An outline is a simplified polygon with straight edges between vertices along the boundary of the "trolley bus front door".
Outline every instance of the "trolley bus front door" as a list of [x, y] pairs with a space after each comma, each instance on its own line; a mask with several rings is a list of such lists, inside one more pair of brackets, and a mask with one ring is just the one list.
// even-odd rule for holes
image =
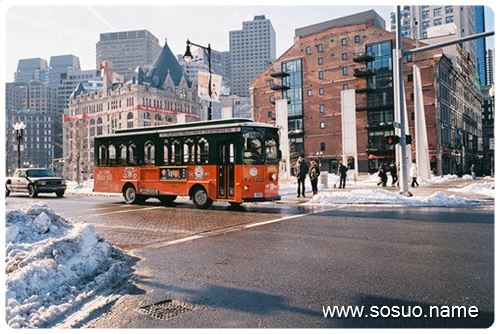
[[224, 141], [226, 142], [219, 142], [217, 146], [217, 167], [218, 171], [217, 182], [217, 190], [218, 188], [217, 198], [231, 199], [234, 198], [235, 188], [235, 146], [234, 142]]

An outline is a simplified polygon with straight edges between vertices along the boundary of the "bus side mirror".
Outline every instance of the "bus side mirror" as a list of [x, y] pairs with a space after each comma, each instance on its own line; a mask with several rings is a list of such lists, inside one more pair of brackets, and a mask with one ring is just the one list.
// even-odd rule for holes
[[278, 160], [281, 160], [282, 158], [282, 151], [280, 150], [278, 150]]

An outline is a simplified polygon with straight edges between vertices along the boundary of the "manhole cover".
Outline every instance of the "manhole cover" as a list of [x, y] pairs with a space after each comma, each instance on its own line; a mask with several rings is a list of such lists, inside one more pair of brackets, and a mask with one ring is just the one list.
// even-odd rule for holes
[[141, 307], [140, 310], [147, 315], [162, 320], [167, 320], [177, 316], [184, 313], [191, 311], [195, 308], [193, 305], [183, 302], [176, 300], [169, 299], [153, 304]]

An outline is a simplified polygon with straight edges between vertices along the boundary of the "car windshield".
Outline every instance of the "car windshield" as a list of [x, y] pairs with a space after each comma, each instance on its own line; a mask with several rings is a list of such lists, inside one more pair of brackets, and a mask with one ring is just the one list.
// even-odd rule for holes
[[26, 173], [28, 177], [53, 177], [54, 175], [52, 172], [46, 169], [39, 169], [35, 170], [28, 170]]

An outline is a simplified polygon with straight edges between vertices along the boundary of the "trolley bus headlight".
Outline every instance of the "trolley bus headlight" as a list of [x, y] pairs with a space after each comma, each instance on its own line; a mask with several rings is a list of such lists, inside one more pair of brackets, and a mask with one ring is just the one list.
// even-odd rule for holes
[[249, 186], [248, 185], [244, 185], [243, 189], [246, 191], [250, 190], [249, 189]]
[[277, 174], [276, 173], [272, 173], [271, 175], [270, 173], [270, 180], [275, 181], [277, 180]]

